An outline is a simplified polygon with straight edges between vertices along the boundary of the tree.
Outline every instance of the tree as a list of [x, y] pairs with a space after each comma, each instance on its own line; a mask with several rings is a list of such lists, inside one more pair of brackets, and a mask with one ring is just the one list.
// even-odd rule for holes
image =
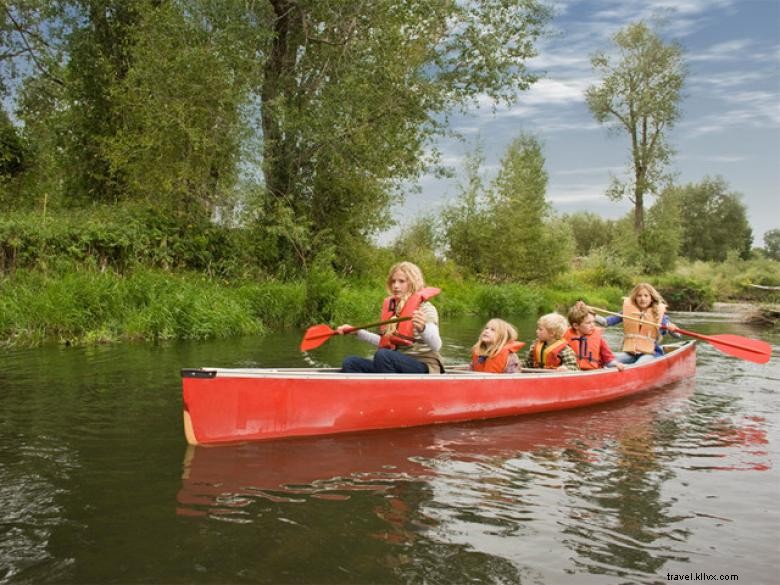
[[753, 239], [752, 231], [747, 218], [747, 212], [739, 193], [729, 192], [727, 182], [722, 177], [708, 178], [699, 183], [668, 189], [678, 200], [683, 229], [680, 253], [685, 257], [692, 260], [705, 260], [724, 261], [731, 250], [736, 251], [744, 260], [749, 257]]
[[569, 227], [575, 240], [575, 250], [578, 255], [583, 256], [588, 256], [591, 252], [604, 247], [610, 244], [614, 238], [615, 226], [613, 221], [605, 219], [592, 212], [580, 211], [568, 215], [564, 215], [563, 220]]
[[774, 260], [780, 260], [780, 229], [773, 229], [768, 231], [764, 235], [764, 246], [768, 257]]
[[545, 161], [540, 143], [535, 136], [521, 134], [508, 146], [498, 174], [488, 189], [483, 189], [477, 166], [481, 160], [478, 156], [470, 160], [470, 187], [466, 189], [457, 205], [446, 210], [443, 216], [449, 257], [475, 273], [497, 280], [513, 279], [524, 281], [544, 280], [564, 270], [570, 261], [573, 249], [573, 241], [568, 225], [555, 219], [545, 195], [548, 177], [544, 167]]
[[630, 25], [616, 34], [614, 38], [619, 56], [612, 58], [603, 52], [596, 52], [591, 59], [594, 70], [601, 76], [601, 83], [587, 88], [585, 101], [599, 124], [609, 123], [612, 132], [628, 134], [631, 151], [631, 179], [622, 183], [614, 176], [607, 195], [615, 201], [627, 196], [634, 206], [634, 228], [638, 234], [644, 230], [644, 207], [646, 195], [658, 193], [665, 179], [664, 169], [671, 157], [673, 151], [666, 142], [666, 134], [679, 117], [679, 103], [686, 74], [681, 47], [674, 43], [667, 44], [643, 22]]
[[269, 0], [270, 15], [263, 13], [266, 22], [272, 23], [272, 38], [264, 52], [263, 78], [259, 88], [263, 141], [263, 174], [269, 194], [278, 203], [293, 210], [293, 215], [313, 233], [329, 233], [340, 240], [356, 238], [365, 242], [369, 234], [392, 221], [387, 212], [398, 197], [399, 181], [417, 178], [432, 160], [424, 154], [431, 137], [444, 130], [447, 111], [473, 103], [481, 94], [509, 102], [536, 79], [523, 65], [535, 53], [534, 44], [549, 16], [549, 11], [535, 0], [465, 2], [441, 0], [420, 3], [397, 0], [335, 0], [327, 3], [316, 0]]
[[445, 244], [445, 253], [447, 258], [475, 275], [483, 271], [483, 253], [490, 244], [490, 227], [484, 194], [485, 188], [480, 169], [485, 160], [481, 144], [474, 151], [466, 156], [465, 166], [467, 177], [466, 185], [460, 185], [460, 194], [455, 204], [447, 207], [442, 212], [443, 237]]
[[555, 256], [555, 250], [549, 250], [547, 244], [545, 222], [550, 216], [551, 208], [546, 198], [548, 175], [544, 168], [545, 161], [540, 142], [532, 135], [520, 135], [508, 147], [489, 197], [494, 238], [488, 251], [492, 270], [496, 275], [511, 275], [529, 280], [547, 275], [550, 264], [547, 254]]
[[660, 195], [649, 209], [647, 215], [646, 229], [639, 235], [638, 241], [640, 249], [639, 262], [642, 271], [648, 273], [661, 273], [674, 270], [680, 252], [684, 230], [682, 223], [682, 213], [680, 201], [675, 192], [668, 190]]
[[0, 181], [16, 176], [22, 171], [25, 163], [25, 153], [19, 136], [14, 126], [11, 122], [7, 114], [4, 110], [0, 109]]

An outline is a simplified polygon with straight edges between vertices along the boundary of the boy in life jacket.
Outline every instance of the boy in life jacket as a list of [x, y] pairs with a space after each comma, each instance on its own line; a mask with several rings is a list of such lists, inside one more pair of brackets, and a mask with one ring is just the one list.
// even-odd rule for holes
[[536, 331], [537, 338], [528, 353], [523, 365], [525, 367], [564, 370], [579, 370], [576, 355], [563, 337], [568, 327], [568, 322], [561, 314], [551, 313], [541, 317], [538, 321]]
[[470, 369], [477, 372], [500, 373], [516, 373], [520, 371], [521, 367], [520, 359], [516, 353], [526, 344], [517, 341], [517, 330], [509, 323], [503, 320], [495, 318], [488, 321], [481, 333], [476, 343], [472, 348], [472, 357]]
[[575, 353], [580, 370], [587, 370], [596, 369], [604, 367], [614, 367], [621, 371], [626, 367], [617, 361], [607, 342], [603, 337], [603, 329], [595, 327], [595, 313], [589, 309], [584, 302], [579, 301], [568, 311], [568, 320], [571, 326], [564, 334], [564, 338]]
[[666, 312], [666, 303], [658, 291], [651, 285], [647, 283], [639, 283], [632, 290], [629, 296], [624, 299], [622, 316], [598, 317], [596, 321], [601, 326], [612, 326], [622, 322], [624, 331], [624, 340], [622, 350], [615, 355], [618, 361], [625, 364], [643, 363], [665, 355], [659, 343], [662, 337], [668, 331], [677, 338], [681, 335], [674, 333], [679, 328], [671, 322]]
[[[425, 288], [424, 280], [421, 269], [413, 263], [404, 261], [396, 264], [389, 271], [386, 282], [386, 289], [389, 295], [384, 301], [381, 312], [382, 321], [400, 317], [410, 319], [382, 326], [380, 335], [364, 330], [354, 332], [359, 339], [378, 347], [372, 359], [355, 356], [349, 356], [342, 361], [342, 372], [353, 373], [397, 373], [436, 374], [444, 372], [439, 351], [443, 343], [439, 334], [437, 309], [427, 300], [440, 292], [437, 288]], [[345, 324], [337, 328], [339, 334], [353, 334], [351, 325]]]

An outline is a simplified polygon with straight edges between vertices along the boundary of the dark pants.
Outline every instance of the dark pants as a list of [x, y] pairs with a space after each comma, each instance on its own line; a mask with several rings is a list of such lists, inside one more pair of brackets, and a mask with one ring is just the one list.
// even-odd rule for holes
[[377, 350], [372, 360], [355, 356], [350, 356], [344, 359], [341, 371], [347, 373], [403, 373], [428, 374], [428, 367], [424, 364], [398, 351], [381, 348]]

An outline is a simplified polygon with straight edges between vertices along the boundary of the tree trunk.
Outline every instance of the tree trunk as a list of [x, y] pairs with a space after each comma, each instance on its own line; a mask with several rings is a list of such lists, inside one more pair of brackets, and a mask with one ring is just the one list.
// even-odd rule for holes
[[284, 197], [289, 193], [292, 181], [291, 155], [284, 132], [282, 119], [278, 108], [284, 108], [286, 100], [289, 96], [289, 85], [296, 53], [293, 30], [296, 15], [293, 3], [286, 0], [273, 0], [272, 4], [275, 16], [274, 29], [271, 51], [265, 65], [263, 84], [261, 92], [261, 109], [263, 136], [263, 168], [267, 190], [275, 197]]

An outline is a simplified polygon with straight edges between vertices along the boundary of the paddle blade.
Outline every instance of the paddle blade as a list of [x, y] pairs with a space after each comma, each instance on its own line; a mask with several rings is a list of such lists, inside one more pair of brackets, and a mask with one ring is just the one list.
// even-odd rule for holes
[[731, 334], [705, 335], [678, 328], [676, 331], [681, 334], [703, 340], [708, 342], [716, 348], [726, 354], [760, 364], [767, 363], [771, 356], [772, 347], [764, 341], [753, 339]]
[[327, 325], [323, 324], [310, 327], [305, 333], [300, 346], [300, 351], [308, 351], [320, 346], [329, 338], [338, 332]]
[[750, 361], [756, 363], [763, 364], [768, 362], [771, 356], [771, 345], [763, 341], [730, 334], [720, 334], [722, 335], [707, 336], [707, 340], [715, 347], [726, 354]]

